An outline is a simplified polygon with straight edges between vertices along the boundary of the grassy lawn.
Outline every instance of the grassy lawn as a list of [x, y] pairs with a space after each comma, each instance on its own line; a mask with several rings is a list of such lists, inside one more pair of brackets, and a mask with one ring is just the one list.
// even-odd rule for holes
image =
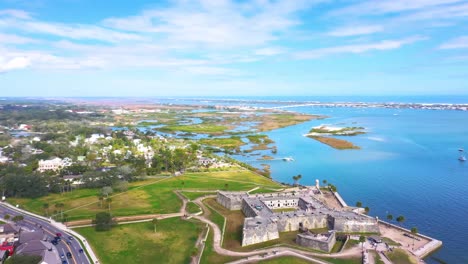
[[329, 258], [317, 257], [323, 260], [327, 261], [334, 264], [362, 264], [362, 260], [359, 256], [359, 258], [348, 258], [344, 259], [334, 258]]
[[258, 262], [256, 263], [267, 264], [309, 264], [310, 262], [303, 259], [298, 258], [290, 256], [285, 256], [287, 257], [280, 257], [268, 260], [266, 260]]
[[187, 199], [191, 200], [195, 200], [200, 197], [202, 197], [208, 195], [216, 195], [216, 193], [215, 191], [207, 192], [198, 192], [182, 191], [182, 193]]
[[[182, 205], [181, 201], [173, 191], [179, 189], [190, 189], [203, 190], [209, 192], [213, 192], [217, 190], [225, 189], [227, 183], [228, 190], [234, 191], [249, 190], [257, 186], [267, 186], [273, 188], [279, 188], [279, 184], [265, 177], [256, 174], [247, 170], [230, 170], [227, 171], [187, 173], [182, 176], [151, 179], [143, 181], [135, 182], [130, 184], [129, 191], [124, 193], [116, 193], [112, 195], [111, 212], [114, 216], [123, 216], [147, 214], [164, 214], [177, 212]], [[45, 215], [46, 213], [43, 207], [44, 202], [50, 205], [49, 214], [53, 214], [55, 210], [54, 205], [57, 203], [64, 203], [63, 211], [68, 215], [68, 221], [93, 218], [97, 212], [108, 210], [108, 206], [105, 201], [101, 204], [98, 198], [99, 189], [80, 189], [72, 192], [62, 194], [51, 194], [47, 196], [35, 199], [19, 199], [9, 198], [8, 201], [14, 205], [19, 204], [20, 207], [38, 214]]]
[[401, 246], [401, 244], [392, 240], [392, 239], [384, 237], [382, 237], [382, 241], [386, 243], [391, 246]]
[[149, 222], [134, 224], [120, 225], [107, 232], [97, 232], [91, 227], [75, 229], [76, 231], [83, 235], [92, 246], [102, 263], [106, 264], [121, 263], [155, 263], [155, 259], [159, 263], [190, 263], [190, 254], [196, 242], [200, 229], [199, 225], [192, 222], [180, 220], [179, 218], [163, 219], [158, 222], [156, 234], [153, 231], [153, 225]]
[[281, 213], [282, 212], [287, 212], [296, 211], [299, 209], [295, 208], [279, 208], [277, 209], [272, 209], [273, 212]]
[[205, 248], [202, 255], [200, 263], [205, 264], [220, 263], [224, 263], [233, 261], [238, 259], [239, 258], [228, 256], [220, 255], [215, 252], [213, 248], [213, 232], [210, 228], [210, 232], [207, 239], [205, 243]]
[[384, 264], [386, 263], [382, 261], [378, 253], [374, 251], [373, 250], [371, 254], [375, 255], [374, 256], [375, 264]]
[[413, 264], [417, 263], [413, 261], [410, 257], [404, 250], [400, 249], [396, 248], [398, 249], [395, 249], [391, 252], [387, 252], [386, 254], [390, 260], [394, 263], [403, 264]]
[[188, 202], [187, 205], [187, 211], [192, 214], [194, 214], [202, 211], [200, 207], [194, 203], [192, 202]]

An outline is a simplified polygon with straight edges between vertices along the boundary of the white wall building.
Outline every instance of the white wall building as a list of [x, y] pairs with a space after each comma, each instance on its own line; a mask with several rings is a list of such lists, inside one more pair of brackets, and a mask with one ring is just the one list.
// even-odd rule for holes
[[72, 160], [69, 158], [62, 159], [58, 158], [53, 158], [55, 159], [47, 160], [40, 160], [38, 164], [39, 166], [37, 170], [41, 172], [48, 171], [48, 170], [57, 171], [65, 167], [72, 165]]

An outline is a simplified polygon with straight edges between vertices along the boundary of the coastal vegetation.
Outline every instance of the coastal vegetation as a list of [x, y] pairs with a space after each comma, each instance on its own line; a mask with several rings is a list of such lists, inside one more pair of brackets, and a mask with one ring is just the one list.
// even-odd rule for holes
[[330, 137], [316, 136], [307, 136], [314, 139], [333, 148], [340, 150], [353, 149], [359, 149], [361, 148], [348, 141], [340, 139]]
[[365, 134], [364, 127], [358, 127], [354, 126], [348, 127], [335, 127], [324, 125], [323, 125], [312, 128], [306, 136], [310, 138], [314, 139], [333, 148], [341, 150], [350, 149], [360, 149], [360, 147], [356, 146], [352, 143], [348, 141], [341, 139], [336, 138], [333, 136], [354, 136], [362, 134]]

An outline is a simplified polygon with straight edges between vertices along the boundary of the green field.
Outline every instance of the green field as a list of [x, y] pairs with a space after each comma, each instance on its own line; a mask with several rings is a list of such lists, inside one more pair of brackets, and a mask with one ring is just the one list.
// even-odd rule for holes
[[187, 213], [194, 214], [202, 211], [200, 207], [194, 203], [192, 202], [188, 202], [187, 205], [186, 210], [189, 212]]
[[157, 232], [154, 234], [152, 222], [133, 224], [119, 225], [107, 232], [97, 232], [91, 227], [74, 229], [84, 236], [92, 246], [101, 262], [105, 264], [122, 263], [156, 263], [155, 260], [159, 263], [189, 263], [191, 251], [194, 246], [201, 228], [198, 224], [176, 218], [171, 218], [158, 221], [157, 226]]
[[394, 263], [403, 264], [413, 264], [417, 263], [413, 261], [410, 257], [404, 250], [396, 248], [391, 252], [387, 252], [386, 254], [389, 259]]
[[186, 198], [190, 200], [194, 200], [200, 197], [206, 196], [209, 195], [216, 195], [216, 192], [199, 192], [183, 191], [182, 193]]
[[[173, 191], [180, 189], [190, 189], [212, 191], [225, 189], [227, 184], [229, 190], [235, 191], [252, 189], [257, 186], [266, 186], [279, 189], [280, 185], [270, 179], [253, 173], [247, 170], [231, 170], [229, 171], [187, 173], [182, 176], [153, 179], [132, 183], [128, 191], [124, 193], [117, 193], [112, 195], [111, 212], [114, 216], [124, 216], [148, 214], [165, 214], [178, 212], [183, 203]], [[64, 203], [63, 211], [68, 215], [68, 221], [87, 219], [92, 219], [97, 212], [109, 210], [105, 200], [102, 205], [98, 199], [99, 189], [82, 189], [71, 192], [62, 194], [53, 194], [43, 197], [35, 199], [19, 199], [9, 198], [7, 201], [14, 205], [19, 204], [21, 208], [46, 216], [46, 212], [43, 208], [43, 204], [46, 203], [50, 204], [49, 214], [53, 214], [55, 210], [54, 205], [57, 203]]]

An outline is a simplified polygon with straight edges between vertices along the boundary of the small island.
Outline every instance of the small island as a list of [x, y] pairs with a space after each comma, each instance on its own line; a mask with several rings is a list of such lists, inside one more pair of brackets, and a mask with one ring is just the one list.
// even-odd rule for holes
[[313, 127], [306, 136], [312, 138], [318, 141], [331, 147], [339, 150], [352, 149], [359, 149], [361, 148], [348, 141], [342, 139], [338, 139], [331, 136], [354, 136], [362, 134], [365, 134], [364, 127], [337, 127], [325, 125], [319, 125], [321, 126]]

